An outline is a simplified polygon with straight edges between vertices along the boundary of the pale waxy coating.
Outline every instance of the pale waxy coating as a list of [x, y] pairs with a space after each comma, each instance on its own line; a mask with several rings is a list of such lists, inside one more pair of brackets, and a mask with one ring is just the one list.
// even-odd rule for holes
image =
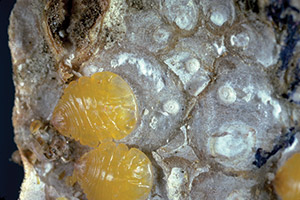
[[276, 175], [276, 177], [274, 183], [277, 194], [281, 197], [282, 200], [299, 200], [300, 198], [300, 153], [296, 153], [286, 161], [282, 167], [280, 167]]
[[62, 97], [59, 101], [54, 110], [51, 121], [52, 125], [62, 134], [80, 141], [84, 145], [88, 145], [95, 148], [102, 140], [114, 138], [118, 140], [123, 138], [132, 132], [136, 125], [138, 113], [136, 98], [130, 86], [119, 76], [111, 72], [98, 72], [89, 77], [82, 77], [77, 81], [72, 81], [66, 89], [65, 89]]
[[145, 154], [136, 148], [132, 148], [129, 150], [125, 144], [120, 144], [117, 146], [112, 142], [104, 142], [98, 147], [82, 156], [76, 164], [73, 174], [71, 178], [73, 182], [77, 181], [80, 185], [86, 195], [88, 200], [145, 200], [149, 194], [151, 190], [153, 182], [153, 175], [151, 162]]

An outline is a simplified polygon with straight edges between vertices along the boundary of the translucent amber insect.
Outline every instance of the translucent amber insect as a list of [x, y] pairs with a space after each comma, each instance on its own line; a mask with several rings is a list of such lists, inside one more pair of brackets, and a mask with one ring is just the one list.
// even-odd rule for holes
[[30, 132], [34, 134], [35, 133], [40, 130], [40, 129], [43, 125], [43, 123], [39, 120], [34, 120], [30, 125]]
[[60, 197], [56, 198], [56, 200], [68, 200], [68, 198], [63, 197]]
[[153, 175], [151, 162], [145, 154], [136, 148], [132, 148], [129, 150], [125, 144], [120, 144], [117, 146], [112, 142], [105, 142], [98, 147], [82, 156], [76, 165], [71, 180], [78, 182], [86, 195], [88, 200], [145, 200], [151, 191], [153, 180]]
[[55, 107], [51, 121], [52, 125], [62, 134], [73, 138], [80, 141], [82, 144], [94, 147], [98, 145], [100, 140], [101, 141], [108, 138], [121, 139], [128, 135], [135, 127], [137, 120], [137, 104], [135, 96], [129, 85], [119, 76], [111, 72], [101, 72], [93, 74], [91, 77], [82, 77], [77, 81], [71, 82], [68, 87], [64, 90], [64, 94]]
[[300, 153], [295, 153], [292, 157], [288, 159], [285, 163], [278, 171], [276, 175], [275, 182], [275, 188], [277, 193], [281, 198], [283, 200], [299, 200], [300, 198]]

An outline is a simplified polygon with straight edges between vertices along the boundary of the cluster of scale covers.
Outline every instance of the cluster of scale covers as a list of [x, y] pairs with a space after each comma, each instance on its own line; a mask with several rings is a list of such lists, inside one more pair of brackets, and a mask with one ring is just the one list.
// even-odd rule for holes
[[108, 138], [121, 139], [130, 134], [135, 127], [137, 120], [137, 103], [133, 92], [128, 84], [118, 75], [110, 72], [101, 72], [93, 74], [91, 77], [82, 77], [77, 81], [72, 81], [64, 91], [64, 94], [55, 108], [52, 118], [52, 123], [57, 130], [62, 134], [66, 136], [70, 136], [76, 140], [79, 140], [82, 144], [94, 147], [98, 145], [100, 141]]
[[146, 199], [152, 187], [153, 180], [152, 171], [152, 166], [150, 161], [146, 155], [138, 149], [134, 148], [129, 149], [125, 144], [120, 144], [117, 146], [112, 142], [105, 142], [98, 147], [81, 157], [75, 168], [73, 176], [80, 184], [84, 192], [89, 200], [94, 200], [98, 199], [105, 200], [115, 200], [119, 199], [126, 200], [142, 200]]
[[[103, 18], [103, 22], [97, 24], [101, 33], [92, 35], [93, 28], [84, 38], [92, 49], [89, 53], [66, 48], [62, 60], [51, 60], [58, 55], [49, 51], [53, 49], [51, 43], [44, 41], [50, 36], [42, 31], [41, 24], [46, 21], [41, 17], [46, 5], [39, 0], [18, 0], [11, 18], [10, 39], [14, 66], [16, 90], [16, 99], [14, 115], [15, 139], [19, 149], [32, 151], [42, 165], [34, 165], [47, 187], [41, 191], [54, 199], [61, 196], [71, 199], [85, 199], [75, 195], [82, 191], [77, 188], [68, 188], [63, 184], [65, 180], [57, 180], [58, 174], [65, 169], [68, 176], [73, 167], [65, 167], [65, 156], [49, 162], [53, 167], [50, 171], [46, 171], [49, 160], [42, 156], [48, 151], [41, 151], [38, 145], [33, 140], [28, 129], [30, 122], [38, 119], [47, 124], [62, 90], [59, 76], [71, 76], [63, 70], [66, 64], [76, 72], [73, 76], [88, 76], [101, 71], [112, 71], [123, 77], [131, 86], [136, 96], [139, 107], [139, 123], [135, 130], [119, 142], [137, 147], [147, 154], [154, 164], [154, 186], [148, 199], [196, 199], [276, 199], [271, 180], [281, 153], [276, 155], [261, 168], [257, 168], [252, 164], [255, 158], [255, 152], [259, 147], [271, 152], [279, 136], [284, 134], [286, 128], [294, 126], [293, 120], [299, 121], [299, 109], [281, 97], [283, 90], [277, 85], [280, 81], [275, 74], [280, 64], [279, 51], [286, 37], [278, 38], [272, 24], [263, 17], [244, 10], [242, 1], [202, 0], [151, 1], [119, 0], [111, 0], [108, 11]], [[70, 142], [65, 145], [70, 147], [70, 166], [73, 166], [75, 158], [82, 155], [81, 144]], [[88, 43], [89, 36], [93, 36], [96, 41]], [[298, 44], [295, 51], [296, 61], [299, 50]], [[45, 144], [51, 144], [51, 140], [47, 140]], [[70, 136], [71, 130], [64, 134]], [[53, 135], [54, 129], [47, 134]], [[78, 136], [76, 141], [84, 137]], [[97, 144], [92, 140], [92, 146]], [[266, 12], [259, 12], [265, 16]]]

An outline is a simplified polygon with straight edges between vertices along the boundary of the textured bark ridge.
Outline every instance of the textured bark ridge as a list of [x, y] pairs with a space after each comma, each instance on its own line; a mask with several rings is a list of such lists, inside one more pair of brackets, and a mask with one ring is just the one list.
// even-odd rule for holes
[[92, 149], [60, 134], [50, 122], [54, 108], [69, 83], [83, 76], [90, 76], [97, 72], [108, 71], [117, 74], [128, 83], [134, 94], [138, 105], [138, 122], [133, 132], [117, 142], [126, 144], [130, 148], [136, 148], [144, 152], [152, 163], [154, 176], [152, 191], [147, 198], [152, 200], [169, 199], [175, 200], [250, 199], [270, 200], [278, 198], [273, 183], [276, 171], [296, 152], [300, 151], [299, 141], [300, 93], [300, 65], [299, 2], [295, 0], [285, 1], [246, 0], [242, 1], [226, 0], [77, 0], [18, 0], [11, 14], [9, 32], [11, 50], [16, 91], [13, 118], [16, 142], [26, 172], [20, 196], [20, 200], [43, 199], [87, 199], [78, 182], [71, 186], [66, 183], [81, 156]]

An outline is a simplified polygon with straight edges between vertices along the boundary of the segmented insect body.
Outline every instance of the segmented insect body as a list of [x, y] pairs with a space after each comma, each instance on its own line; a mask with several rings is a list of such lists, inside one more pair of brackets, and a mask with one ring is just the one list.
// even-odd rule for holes
[[120, 144], [117, 146], [112, 142], [104, 142], [98, 147], [82, 156], [76, 165], [72, 178], [73, 180], [78, 182], [89, 200], [95, 200], [99, 199], [104, 200], [145, 200], [149, 194], [153, 183], [153, 175], [151, 162], [145, 154], [136, 148], [132, 148], [129, 150], [125, 144]]
[[62, 134], [73, 138], [80, 141], [82, 144], [94, 147], [98, 145], [100, 140], [101, 141], [108, 138], [121, 139], [128, 135], [135, 128], [138, 114], [137, 104], [135, 96], [129, 85], [119, 76], [111, 72], [98, 72], [89, 77], [82, 77], [77, 81], [71, 82], [68, 87], [64, 90], [64, 94], [58, 103], [54, 110], [51, 122], [56, 129]]
[[284, 164], [278, 171], [276, 175], [275, 181], [274, 183], [277, 194], [281, 197], [282, 200], [299, 200], [300, 198], [300, 168], [299, 170], [300, 164], [300, 153], [296, 153], [284, 163]]

